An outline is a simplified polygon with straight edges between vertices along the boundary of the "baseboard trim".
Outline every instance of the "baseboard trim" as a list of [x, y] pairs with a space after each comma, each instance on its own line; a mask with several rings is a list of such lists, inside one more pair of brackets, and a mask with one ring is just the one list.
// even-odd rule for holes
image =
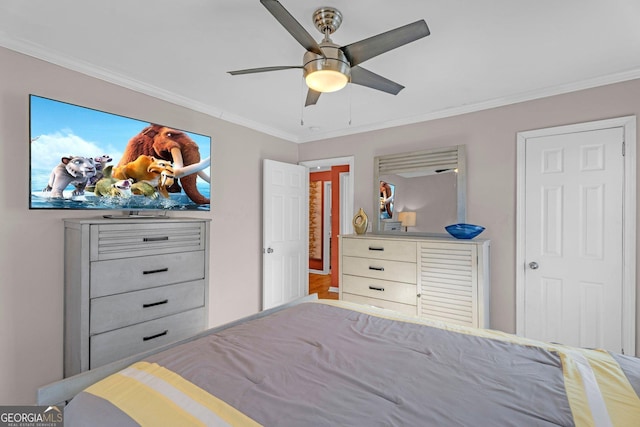
[[327, 291], [335, 293], [339, 293], [339, 288], [337, 287], [329, 287], [329, 290]]

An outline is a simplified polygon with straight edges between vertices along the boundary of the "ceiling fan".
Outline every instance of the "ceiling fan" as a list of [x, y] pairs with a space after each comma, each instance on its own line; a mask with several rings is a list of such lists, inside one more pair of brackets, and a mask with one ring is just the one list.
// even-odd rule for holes
[[430, 31], [425, 21], [421, 20], [345, 46], [339, 46], [331, 41], [330, 35], [338, 29], [342, 21], [341, 11], [331, 7], [322, 7], [315, 11], [313, 18], [315, 26], [324, 36], [322, 42], [317, 43], [295, 18], [276, 0], [259, 0], [267, 9], [306, 50], [303, 59], [303, 66], [275, 66], [229, 71], [231, 75], [248, 74], [297, 68], [302, 69], [308, 89], [305, 106], [315, 105], [322, 92], [333, 92], [341, 89], [349, 82], [396, 95], [405, 87], [359, 66], [363, 62], [376, 56], [429, 35]]

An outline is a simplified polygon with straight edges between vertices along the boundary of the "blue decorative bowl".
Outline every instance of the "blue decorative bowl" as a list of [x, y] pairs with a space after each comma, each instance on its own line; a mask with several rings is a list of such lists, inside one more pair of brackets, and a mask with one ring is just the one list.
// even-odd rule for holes
[[485, 227], [471, 224], [460, 223], [451, 225], [445, 227], [445, 229], [449, 234], [458, 239], [472, 239], [477, 236], [485, 230]]

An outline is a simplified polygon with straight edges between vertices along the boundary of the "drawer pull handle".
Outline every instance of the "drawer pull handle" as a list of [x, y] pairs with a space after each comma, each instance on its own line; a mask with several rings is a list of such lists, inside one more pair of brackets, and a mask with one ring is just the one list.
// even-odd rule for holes
[[369, 250], [372, 251], [384, 251], [384, 247], [377, 247], [369, 246]]
[[384, 267], [379, 267], [369, 266], [370, 271], [371, 270], [383, 272], [384, 271]]
[[143, 240], [145, 242], [164, 241], [169, 240], [169, 236], [160, 236], [158, 237], [144, 237]]
[[371, 290], [380, 291], [384, 291], [384, 288], [382, 287], [369, 286], [370, 291]]
[[166, 304], [168, 303], [168, 299], [165, 299], [165, 300], [152, 303], [143, 304], [143, 308], [147, 308], [156, 306]]
[[144, 276], [145, 275], [150, 274], [160, 273], [163, 272], [167, 272], [168, 270], [168, 268], [163, 268], [154, 270], [149, 270], [143, 271]]
[[162, 332], [154, 335], [143, 337], [143, 341], [147, 341], [167, 335], [168, 331], [169, 330], [165, 330]]

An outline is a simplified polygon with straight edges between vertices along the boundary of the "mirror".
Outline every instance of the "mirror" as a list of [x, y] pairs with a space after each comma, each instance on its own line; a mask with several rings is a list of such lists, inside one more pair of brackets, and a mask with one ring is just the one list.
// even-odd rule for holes
[[375, 201], [373, 233], [446, 234], [444, 227], [451, 224], [466, 222], [466, 166], [464, 144], [450, 147], [439, 148], [415, 152], [378, 156], [374, 160], [374, 193]]

